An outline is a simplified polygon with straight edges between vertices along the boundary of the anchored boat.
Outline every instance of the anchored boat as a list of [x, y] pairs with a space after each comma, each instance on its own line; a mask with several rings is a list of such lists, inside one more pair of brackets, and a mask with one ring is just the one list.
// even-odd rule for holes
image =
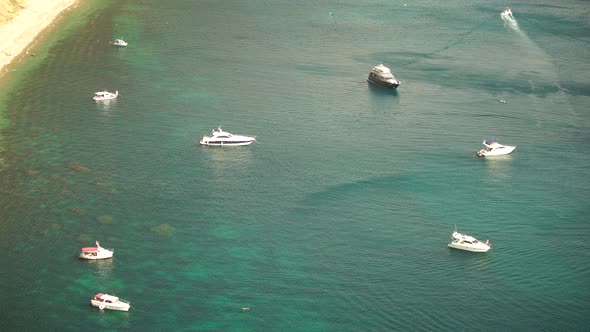
[[503, 145], [499, 143], [495, 140], [484, 140], [482, 144], [486, 147], [478, 151], [476, 156], [484, 157], [504, 155], [509, 154], [515, 150], [516, 146]]
[[80, 258], [90, 260], [106, 259], [111, 258], [113, 257], [114, 251], [112, 250], [108, 250], [104, 248], [101, 247], [98, 241], [95, 241], [96, 247], [83, 247], [79, 256]]
[[91, 300], [91, 305], [100, 309], [101, 310], [108, 309], [110, 310], [129, 311], [131, 305], [127, 302], [121, 301], [118, 297], [101, 293], [97, 293]]
[[468, 251], [475, 252], [488, 252], [491, 248], [489, 240], [488, 239], [485, 243], [481, 242], [472, 236], [464, 234], [457, 232], [456, 227], [451, 236], [452, 242], [448, 246], [452, 248]]
[[122, 39], [116, 39], [113, 43], [113, 45], [121, 47], [125, 47], [129, 44]]
[[386, 88], [395, 90], [401, 83], [395, 78], [390, 69], [382, 64], [379, 65], [372, 68], [367, 80], [371, 83], [382, 86]]
[[96, 101], [103, 101], [107, 100], [116, 99], [118, 96], [118, 89], [115, 93], [104, 91], [95, 92], [95, 94], [93, 98]]
[[256, 140], [255, 136], [235, 135], [228, 132], [223, 131], [219, 126], [218, 129], [213, 129], [208, 137], [206, 134], [199, 143], [203, 145], [216, 146], [241, 146], [250, 144]]

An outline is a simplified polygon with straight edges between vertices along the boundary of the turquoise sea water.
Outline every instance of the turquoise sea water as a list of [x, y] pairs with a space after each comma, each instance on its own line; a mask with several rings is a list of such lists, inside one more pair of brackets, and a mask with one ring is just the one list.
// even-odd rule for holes
[[[109, 2], [91, 0], [68, 12], [37, 46], [37, 58], [24, 58], [3, 80], [0, 92], [0, 330], [272, 331], [519, 330], [590, 330], [590, 205], [590, 157], [585, 153], [590, 121], [590, 7], [583, 1], [369, 1], [189, 1], [125, 0]], [[240, 148], [208, 148], [197, 145], [201, 136], [219, 125], [229, 132], [257, 135], [258, 143]], [[453, 227], [492, 243], [492, 251], [480, 255], [447, 248]], [[383, 63], [403, 82], [396, 93], [367, 85], [366, 78], [372, 66]], [[100, 312], [88, 304], [96, 292], [107, 292], [131, 301], [131, 312]], [[518, 146], [514, 154], [491, 160], [474, 156], [485, 137]], [[79, 249], [96, 241], [115, 250], [114, 260], [90, 262], [76, 260]], [[120, 98], [106, 105], [91, 101], [94, 90], [119, 90]], [[505, 6], [512, 7], [516, 21], [504, 22], [499, 15]], [[121, 36], [130, 43], [128, 48], [114, 48], [108, 43]]]

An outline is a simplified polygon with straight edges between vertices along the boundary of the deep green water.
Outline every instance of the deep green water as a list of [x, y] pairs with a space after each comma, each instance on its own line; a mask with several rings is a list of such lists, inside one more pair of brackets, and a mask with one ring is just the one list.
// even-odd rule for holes
[[[250, 331], [583, 330], [590, 330], [590, 157], [585, 153], [590, 131], [590, 6], [584, 1], [414, 1], [286, 1], [188, 1], [126, 0], [107, 2], [91, 0], [70, 11], [37, 47], [39, 56], [25, 59], [3, 80], [0, 92], [0, 296], [0, 330]], [[257, 135], [258, 143], [240, 148], [204, 148], [197, 144], [202, 135], [219, 125], [229, 132]], [[482, 255], [448, 249], [447, 245], [454, 224], [462, 231], [492, 241], [493, 250]], [[382, 62], [404, 83], [396, 93], [367, 85], [366, 78], [371, 67]], [[96, 292], [107, 292], [128, 299], [134, 308], [128, 313], [94, 310], [88, 302]], [[511, 156], [479, 160], [474, 154], [485, 137], [519, 146]], [[116, 252], [113, 261], [86, 262], [75, 259], [80, 247], [93, 245], [95, 239]], [[94, 90], [118, 90], [121, 97], [107, 105], [91, 101]], [[519, 26], [506, 25], [498, 15], [506, 4], [512, 8]], [[121, 36], [131, 45], [117, 50], [107, 43]]]

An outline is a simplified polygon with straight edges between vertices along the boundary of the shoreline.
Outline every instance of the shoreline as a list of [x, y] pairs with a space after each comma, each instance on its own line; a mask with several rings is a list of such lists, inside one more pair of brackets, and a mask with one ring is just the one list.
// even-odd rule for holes
[[29, 0], [25, 8], [22, 9], [9, 21], [0, 25], [0, 78], [7, 72], [6, 68], [23, 54], [28, 51], [29, 46], [57, 19], [60, 14], [77, 3], [79, 0]]

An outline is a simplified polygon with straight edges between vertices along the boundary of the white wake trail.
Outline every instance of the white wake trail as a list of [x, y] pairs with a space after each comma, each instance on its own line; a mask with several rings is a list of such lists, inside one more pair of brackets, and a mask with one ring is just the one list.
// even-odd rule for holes
[[552, 103], [554, 107], [562, 110], [561, 114], [565, 116], [567, 111], [572, 117], [569, 123], [573, 123], [576, 118], [575, 111], [571, 105], [567, 94], [560, 84], [558, 70], [552, 57], [541, 47], [530, 38], [525, 31], [520, 29], [519, 25], [510, 8], [506, 7], [500, 15], [505, 27], [515, 32], [520, 38], [514, 41], [510, 48], [505, 48], [505, 52], [509, 52], [511, 59], [510, 65], [512, 69], [508, 75], [512, 75], [514, 79], [519, 80], [528, 84], [528, 89], [532, 95], [538, 94], [545, 96], [552, 95], [552, 98], [534, 98], [533, 102], [539, 103], [539, 109], [543, 109], [548, 107]]
[[520, 31], [518, 24], [518, 23], [514, 17], [510, 9], [507, 8], [505, 11], [500, 14], [501, 18], [504, 22], [504, 25], [516, 31]]

